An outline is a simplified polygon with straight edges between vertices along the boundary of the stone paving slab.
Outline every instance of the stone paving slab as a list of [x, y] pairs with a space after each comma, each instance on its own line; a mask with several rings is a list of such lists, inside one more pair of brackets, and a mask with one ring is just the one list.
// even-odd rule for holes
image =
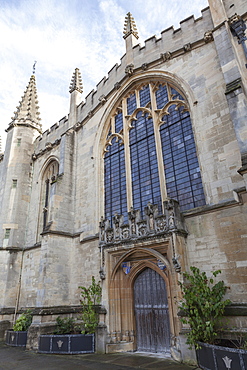
[[71, 370], [69, 369], [78, 370], [120, 370], [149, 369], [157, 370], [161, 369], [172, 370], [193, 370], [197, 368], [178, 363], [169, 358], [157, 357], [151, 355], [132, 353], [107, 354], [103, 355], [94, 354], [68, 355], [40, 354], [32, 351], [28, 351], [20, 347], [11, 347], [0, 341], [0, 370]]

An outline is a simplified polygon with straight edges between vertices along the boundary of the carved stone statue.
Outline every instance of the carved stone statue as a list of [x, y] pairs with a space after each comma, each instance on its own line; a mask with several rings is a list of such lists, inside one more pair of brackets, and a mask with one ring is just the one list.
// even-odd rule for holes
[[100, 233], [100, 241], [105, 241], [105, 221], [102, 215], [101, 218], [101, 219], [99, 223]]

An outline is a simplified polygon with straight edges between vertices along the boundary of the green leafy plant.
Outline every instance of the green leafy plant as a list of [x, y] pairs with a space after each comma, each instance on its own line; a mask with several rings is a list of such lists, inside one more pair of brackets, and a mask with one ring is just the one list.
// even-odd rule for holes
[[83, 334], [87, 333], [90, 334], [94, 333], [98, 324], [98, 319], [99, 321], [98, 314], [96, 308], [96, 306], [100, 304], [101, 300], [101, 297], [102, 289], [100, 285], [100, 282], [96, 283], [94, 276], [92, 276], [92, 281], [91, 285], [87, 288], [83, 286], [78, 287], [81, 289], [81, 300], [80, 300], [82, 307], [82, 317], [84, 329], [82, 331]]
[[64, 318], [64, 319], [59, 316], [58, 316], [56, 320], [57, 324], [57, 327], [55, 331], [54, 330], [54, 334], [58, 335], [65, 334], [70, 334], [75, 332], [75, 320], [72, 318]]
[[190, 325], [190, 330], [187, 334], [187, 343], [191, 349], [194, 345], [196, 349], [200, 348], [197, 341], [213, 344], [218, 334], [219, 328], [222, 322], [225, 306], [231, 303], [230, 299], [223, 300], [224, 295], [225, 295], [227, 288], [223, 281], [219, 281], [215, 283], [216, 276], [222, 272], [219, 270], [212, 272], [212, 277], [208, 278], [205, 272], [202, 272], [197, 268], [193, 266], [190, 269], [192, 273], [184, 273], [184, 283], [179, 283], [181, 287], [183, 295], [183, 300], [181, 304], [181, 307], [184, 312], [185, 317], [181, 319], [182, 322]]
[[13, 326], [13, 330], [16, 331], [27, 331], [32, 322], [32, 314], [31, 310], [28, 310], [22, 314], [21, 315], [16, 321], [14, 325]]

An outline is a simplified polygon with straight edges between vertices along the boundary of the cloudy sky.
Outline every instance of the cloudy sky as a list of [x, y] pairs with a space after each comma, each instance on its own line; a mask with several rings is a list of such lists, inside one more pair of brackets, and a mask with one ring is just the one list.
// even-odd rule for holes
[[173, 25], [175, 29], [179, 28], [179, 22], [193, 14], [197, 18], [201, 16], [201, 10], [209, 5], [206, 0], [117, 0], [0, 0], [0, 103], [0, 134], [2, 138], [2, 148], [4, 148], [5, 136], [5, 130], [9, 123], [32, 74], [32, 66], [36, 60], [36, 78], [41, 121], [44, 131], [68, 113], [69, 109], [69, 87], [73, 71], [78, 67], [81, 71], [83, 82], [84, 98], [108, 72], [115, 63], [120, 63], [120, 58], [125, 52], [125, 43], [122, 37], [125, 15], [130, 11], [135, 19], [141, 45], [148, 38], [154, 35], [160, 36], [161, 31]]

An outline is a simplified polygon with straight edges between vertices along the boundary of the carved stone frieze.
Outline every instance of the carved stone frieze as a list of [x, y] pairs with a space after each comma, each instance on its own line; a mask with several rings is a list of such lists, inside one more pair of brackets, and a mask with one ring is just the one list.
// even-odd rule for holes
[[166, 231], [168, 230], [167, 221], [166, 223], [166, 218], [163, 214], [163, 216], [158, 216], [156, 219], [156, 226], [157, 232], [161, 232]]
[[121, 226], [121, 233], [122, 239], [128, 239], [130, 237], [130, 233], [129, 226], [128, 224], [125, 224]]
[[140, 217], [140, 211], [138, 210], [134, 210], [134, 209], [132, 206], [129, 213], [128, 211], [129, 224], [130, 226], [130, 234], [133, 235], [137, 235], [137, 227], [136, 223], [139, 221]]
[[171, 52], [167, 51], [168, 52], [162, 53], [160, 55], [161, 57], [164, 62], [165, 62], [171, 59]]
[[114, 234], [114, 238], [115, 240], [120, 239], [121, 234], [120, 229], [121, 224], [122, 226], [123, 221], [123, 217], [122, 215], [118, 215], [116, 212], [115, 215], [113, 217], [113, 224]]
[[108, 228], [106, 231], [106, 242], [108, 243], [113, 241], [114, 237], [114, 230], [112, 228]]
[[78, 131], [81, 127], [82, 126], [81, 122], [77, 122], [73, 127], [75, 131]]
[[51, 142], [47, 142], [45, 145], [46, 150], [51, 150], [53, 146]]
[[[247, 59], [247, 51], [246, 42], [247, 38], [245, 33], [246, 29], [246, 24], [244, 20], [239, 15], [235, 14], [229, 19], [230, 28], [233, 35], [233, 36], [238, 38], [238, 43], [241, 44], [245, 55], [246, 61]], [[245, 65], [247, 69], [247, 64], [245, 64]]]
[[149, 202], [147, 206], [144, 210], [146, 215], [147, 219], [148, 228], [149, 232], [154, 232], [155, 230], [155, 218], [158, 214], [158, 207], [157, 205], [153, 205]]
[[132, 64], [128, 64], [130, 65], [127, 65], [125, 69], [125, 73], [129, 76], [133, 75], [134, 71], [134, 65]]
[[185, 52], [191, 51], [192, 50], [192, 46], [191, 43], [186, 43], [188, 44], [185, 44], [183, 48]]
[[103, 105], [107, 100], [105, 95], [101, 95], [98, 100], [99, 100], [99, 102]]
[[120, 89], [121, 85], [119, 82], [117, 82], [114, 84], [114, 88], [117, 90]]
[[118, 243], [121, 241], [135, 240], [152, 237], [153, 236], [159, 237], [165, 233], [180, 232], [187, 235], [183, 220], [183, 215], [180, 213], [179, 204], [176, 200], [169, 199], [164, 202], [164, 213], [160, 214], [159, 215], [158, 206], [150, 203], [144, 208], [145, 214], [144, 219], [141, 219], [140, 211], [136, 210], [132, 207], [128, 213], [128, 223], [123, 224], [124, 217], [116, 213], [113, 217], [112, 222], [112, 228], [110, 225], [110, 221], [106, 220], [102, 217], [99, 224], [99, 241], [101, 246], [104, 245]]
[[139, 236], [145, 236], [147, 233], [147, 225], [146, 221], [140, 221], [137, 223], [138, 235]]
[[213, 35], [212, 31], [208, 31], [204, 33], [204, 39], [205, 43], [207, 43], [211, 41], [213, 41]]
[[229, 21], [230, 25], [233, 24], [241, 19], [241, 17], [235, 13], [234, 15], [229, 18]]

